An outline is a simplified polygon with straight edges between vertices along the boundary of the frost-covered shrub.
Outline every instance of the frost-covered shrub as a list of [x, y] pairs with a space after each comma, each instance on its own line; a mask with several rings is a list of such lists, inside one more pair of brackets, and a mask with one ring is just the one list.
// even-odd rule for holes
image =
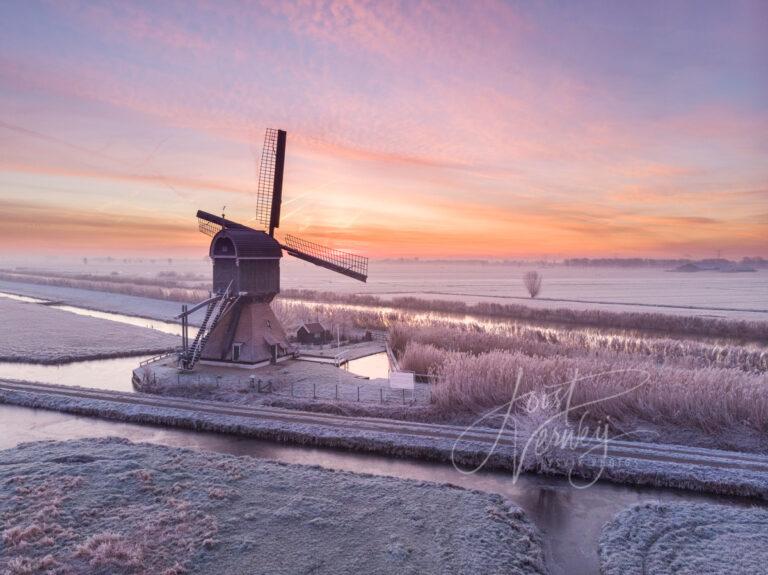
[[74, 555], [87, 560], [90, 565], [94, 567], [110, 566], [117, 567], [136, 567], [141, 565], [144, 553], [140, 545], [119, 534], [108, 532], [93, 535], [75, 549]]
[[399, 359], [402, 368], [419, 374], [430, 375], [436, 374], [451, 352], [446, 353], [446, 351], [430, 345], [426, 345], [415, 342], [408, 342], [404, 350]]

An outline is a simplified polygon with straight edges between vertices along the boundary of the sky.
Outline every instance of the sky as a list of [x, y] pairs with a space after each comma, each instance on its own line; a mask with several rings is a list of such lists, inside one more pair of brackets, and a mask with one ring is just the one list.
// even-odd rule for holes
[[258, 165], [265, 128], [283, 128], [288, 134], [283, 213], [280, 231], [373, 257], [491, 257], [495, 258], [768, 256], [768, 2], [588, 2], [358, 2], [354, 1], [250, 2], [189, 1], [137, 2], [1, 0], [0, 5], [0, 206], [5, 220], [0, 229], [0, 253], [205, 255], [209, 238], [196, 231], [195, 211], [202, 208], [244, 222], [254, 218]]

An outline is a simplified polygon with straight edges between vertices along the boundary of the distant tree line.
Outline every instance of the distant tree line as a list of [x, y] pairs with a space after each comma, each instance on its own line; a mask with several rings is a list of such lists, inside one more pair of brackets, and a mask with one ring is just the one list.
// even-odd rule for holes
[[633, 258], [570, 258], [563, 261], [565, 266], [616, 267], [670, 267], [683, 265], [691, 263], [711, 267], [721, 267], [739, 264], [755, 267], [768, 267], [768, 259], [757, 257], [745, 257], [740, 260], [730, 260], [723, 258], [689, 259], [685, 258], [675, 259]]

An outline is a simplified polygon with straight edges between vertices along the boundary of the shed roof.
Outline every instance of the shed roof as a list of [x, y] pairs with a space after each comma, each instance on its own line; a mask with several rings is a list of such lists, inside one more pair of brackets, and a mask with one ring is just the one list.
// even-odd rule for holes
[[313, 334], [324, 334], [325, 330], [324, 326], [318, 322], [313, 322], [311, 323], [305, 323], [301, 325], [299, 329], [304, 328], [308, 333]]
[[[210, 250], [210, 257], [264, 258], [278, 258], [282, 257], [282, 250], [280, 244], [272, 237], [262, 231], [246, 229], [223, 229], [212, 239]], [[214, 253], [216, 244], [223, 238], [227, 238], [231, 240], [235, 248], [235, 254], [230, 255]]]

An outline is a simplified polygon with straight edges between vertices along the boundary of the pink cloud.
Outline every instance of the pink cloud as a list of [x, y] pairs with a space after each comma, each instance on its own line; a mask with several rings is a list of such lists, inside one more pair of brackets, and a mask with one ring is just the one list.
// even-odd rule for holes
[[453, 67], [475, 66], [483, 60], [513, 48], [531, 29], [531, 25], [507, 3], [493, 0], [480, 1], [469, 5], [417, 1], [404, 3], [349, 0], [308, 0], [303, 2], [269, 4], [267, 9], [277, 16], [282, 17], [297, 36], [308, 36], [348, 51], [366, 51], [396, 62], [407, 60], [413, 66], [415, 58], [426, 65], [450, 62]]
[[144, 10], [139, 6], [130, 2], [121, 2], [109, 4], [101, 4], [90, 2], [81, 2], [77, 0], [56, 0], [55, 5], [68, 17], [88, 27], [92, 33], [100, 35], [104, 39], [110, 41], [119, 41], [133, 45], [148, 43], [167, 48], [197, 55], [210, 53], [214, 45], [201, 34], [192, 33], [189, 29], [179, 24], [179, 20], [173, 20], [162, 16], [155, 11], [151, 13]]
[[[493, 1], [465, 4], [330, 1], [283, 4], [164, 4], [156, 10], [134, 4], [98, 5], [67, 2], [59, 5], [68, 22], [113, 50], [44, 50], [0, 55], [0, 81], [20, 125], [36, 104], [43, 112], [27, 119], [34, 126], [42, 114], [96, 141], [102, 133], [127, 140], [144, 125], [154, 135], [164, 130], [189, 137], [190, 173], [171, 177], [147, 177], [85, 167], [76, 153], [40, 154], [41, 147], [15, 145], [22, 136], [5, 134], [1, 145], [9, 145], [5, 168], [80, 178], [155, 183], [223, 193], [247, 189], [226, 171], [235, 161], [205, 164], [222, 169], [195, 179], [195, 160], [206, 154], [231, 154], [236, 145], [258, 149], [264, 125], [288, 128], [291, 150], [304, 170], [292, 183], [307, 187], [315, 174], [355, 189], [345, 200], [375, 206], [380, 197], [414, 204], [405, 226], [432, 225], [434, 238], [451, 234], [434, 220], [465, 219], [480, 232], [492, 228], [497, 235], [513, 230], [532, 243], [543, 242], [542, 234], [525, 226], [537, 224], [559, 242], [582, 246], [602, 232], [622, 241], [634, 231], [637, 242], [679, 226], [692, 230], [709, 218], [701, 195], [724, 189], [760, 188], [765, 182], [766, 115], [734, 104], [714, 103], [683, 112], [640, 94], [625, 102], [622, 81], [613, 83], [587, 66], [576, 71], [536, 52], [552, 47], [550, 31], [519, 15], [525, 6]], [[719, 218], [731, 223], [745, 214], [745, 202], [721, 200]], [[363, 237], [353, 229], [377, 229], [369, 212], [343, 232]], [[317, 209], [313, 226], [339, 230], [342, 225]]]

